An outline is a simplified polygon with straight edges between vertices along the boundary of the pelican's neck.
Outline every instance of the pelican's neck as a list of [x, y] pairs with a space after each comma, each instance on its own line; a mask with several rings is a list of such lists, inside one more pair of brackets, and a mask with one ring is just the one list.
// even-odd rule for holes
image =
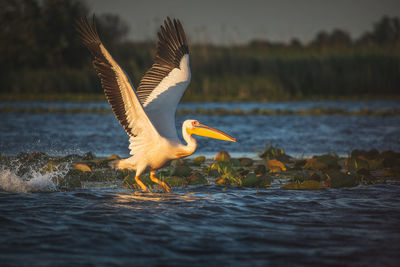
[[187, 157], [188, 156], [192, 155], [195, 151], [197, 147], [197, 141], [193, 138], [191, 134], [188, 133], [185, 126], [183, 126], [182, 129], [182, 135], [184, 140], [185, 140], [187, 144], [183, 146], [185, 151], [187, 153]]

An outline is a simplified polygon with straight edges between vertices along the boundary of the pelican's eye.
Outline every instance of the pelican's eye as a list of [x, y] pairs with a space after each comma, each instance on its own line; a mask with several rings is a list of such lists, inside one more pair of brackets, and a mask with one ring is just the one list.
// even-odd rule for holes
[[201, 124], [197, 121], [193, 121], [192, 124], [193, 127], [199, 126]]

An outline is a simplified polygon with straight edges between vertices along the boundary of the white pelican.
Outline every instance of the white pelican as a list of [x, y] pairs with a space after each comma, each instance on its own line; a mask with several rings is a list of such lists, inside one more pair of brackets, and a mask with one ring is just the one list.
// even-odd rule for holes
[[156, 171], [171, 160], [186, 157], [193, 154], [197, 148], [197, 143], [192, 134], [223, 140], [236, 142], [236, 139], [220, 131], [202, 124], [196, 120], [185, 120], [182, 127], [182, 135], [187, 144], [182, 144], [178, 137], [175, 125], [175, 114], [177, 106], [190, 81], [191, 75], [189, 63], [189, 51], [184, 31], [179, 20], [167, 18], [158, 33], [158, 39], [156, 53], [152, 67], [147, 71], [135, 91], [129, 77], [113, 58], [102, 43], [98, 35], [93, 16], [93, 22], [89, 23], [87, 18], [82, 18], [77, 24], [77, 29], [82, 40], [94, 57], [93, 64], [100, 78], [107, 99], [112, 108], [114, 114], [130, 137], [129, 146], [131, 157], [112, 162], [113, 168], [136, 170], [135, 181], [143, 191], [150, 191], [138, 178], [145, 170], [150, 170], [150, 177], [152, 181], [162, 186], [166, 192], [170, 192], [169, 186], [155, 177]]

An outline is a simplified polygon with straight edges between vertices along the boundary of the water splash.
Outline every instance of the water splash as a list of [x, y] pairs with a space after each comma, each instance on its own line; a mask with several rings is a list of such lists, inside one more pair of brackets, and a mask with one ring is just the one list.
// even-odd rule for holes
[[4, 166], [0, 166], [0, 191], [4, 191], [10, 193], [24, 193], [47, 192], [52, 192], [57, 190], [60, 178], [65, 176], [69, 169], [70, 168], [66, 167], [61, 170], [56, 169], [55, 171], [51, 172], [44, 173], [31, 169], [25, 174], [21, 176], [17, 175], [19, 169], [11, 170]]

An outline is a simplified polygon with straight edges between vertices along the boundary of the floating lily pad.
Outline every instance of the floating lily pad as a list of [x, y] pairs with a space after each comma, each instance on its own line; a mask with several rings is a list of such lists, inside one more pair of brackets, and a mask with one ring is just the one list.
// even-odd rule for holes
[[321, 162], [314, 158], [310, 158], [312, 159], [308, 159], [306, 164], [305, 164], [303, 168], [305, 169], [317, 171], [318, 170], [327, 170], [329, 168], [328, 165], [322, 162]]
[[197, 173], [193, 173], [189, 178], [189, 181], [188, 181], [190, 185], [195, 185], [208, 184], [208, 182], [206, 178], [200, 173], [196, 172]]
[[257, 174], [261, 174], [263, 175], [267, 173], [267, 170], [265, 166], [261, 164], [258, 164], [255, 169], [254, 172]]
[[179, 166], [177, 166], [173, 169], [172, 174], [172, 176], [187, 177], [191, 175], [192, 171], [192, 169], [190, 167], [183, 165]]
[[90, 172], [83, 172], [79, 170], [71, 169], [73, 170], [68, 171], [68, 172], [63, 178], [59, 180], [59, 184], [60, 188], [66, 189], [68, 190], [78, 188], [82, 187], [81, 186], [81, 181], [83, 181], [87, 180], [90, 175]]
[[359, 180], [356, 176], [338, 171], [334, 170], [330, 171], [325, 174], [327, 178], [325, 181], [326, 185], [332, 188], [353, 187], [358, 185], [359, 184]]
[[337, 155], [325, 154], [326, 155], [322, 155], [314, 157], [314, 159], [327, 165], [328, 169], [339, 169], [341, 168], [339, 164], [338, 163], [339, 158]]
[[369, 166], [369, 169], [373, 170], [382, 169], [384, 168], [384, 164], [383, 163], [384, 159], [380, 158], [382, 159], [375, 158], [377, 159], [371, 159], [367, 161]]
[[76, 170], [78, 170], [84, 172], [91, 172], [91, 168], [87, 165], [85, 164], [79, 163], [75, 165], [74, 168]]
[[232, 158], [231, 158], [230, 162], [233, 166], [238, 167], [242, 166], [241, 165], [240, 161], [238, 160], [240, 159]]
[[310, 179], [310, 180], [314, 180], [319, 182], [323, 180], [322, 179], [320, 175], [318, 173], [314, 172], [312, 174], [311, 172]]
[[250, 173], [250, 170], [249, 169], [245, 169], [241, 168], [236, 171], [238, 172], [240, 176], [245, 176]]
[[175, 159], [177, 160], [173, 160], [170, 162], [170, 166], [174, 167], [183, 165], [186, 163], [181, 159]]
[[241, 166], [248, 167], [252, 166], [254, 161], [250, 158], [243, 157], [245, 158], [240, 158], [239, 161]]
[[204, 163], [206, 159], [205, 156], [200, 156], [196, 157], [193, 161], [194, 164], [198, 166], [199, 166], [203, 163]]
[[369, 169], [369, 165], [367, 161], [360, 158], [351, 158], [346, 161], [345, 168], [348, 170], [354, 170], [363, 169], [361, 168]]
[[221, 151], [217, 153], [214, 159], [214, 161], [219, 162], [229, 162], [231, 158], [228, 152], [225, 151]]
[[270, 172], [277, 172], [286, 171], [286, 167], [281, 161], [275, 160], [270, 160], [267, 162], [267, 166], [270, 170]]
[[259, 185], [260, 188], [266, 187], [270, 187], [272, 182], [272, 178], [268, 176], [264, 175], [257, 175], [257, 177], [259, 181], [258, 185]]
[[242, 186], [249, 187], [257, 187], [259, 184], [259, 180], [256, 175], [255, 173], [250, 173], [246, 175], [246, 176], [242, 181]]

